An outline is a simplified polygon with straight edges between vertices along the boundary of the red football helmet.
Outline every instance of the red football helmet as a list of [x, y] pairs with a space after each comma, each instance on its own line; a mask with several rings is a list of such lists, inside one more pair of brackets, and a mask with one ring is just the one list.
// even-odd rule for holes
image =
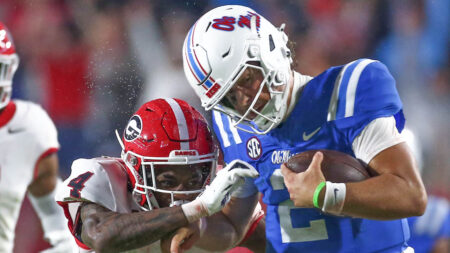
[[[174, 194], [199, 194], [210, 181], [215, 172], [218, 150], [215, 144], [207, 122], [202, 115], [186, 102], [178, 99], [157, 99], [146, 103], [131, 117], [123, 133], [122, 140], [118, 139], [122, 145], [122, 158], [126, 165], [133, 189], [133, 195], [142, 209], [146, 210], [160, 207], [159, 206], [153, 192], [167, 193], [171, 195], [171, 205], [175, 204]], [[203, 186], [199, 189], [187, 191], [171, 191], [158, 188], [155, 178], [155, 165], [187, 165], [204, 163], [208, 165], [204, 177]]]
[[4, 108], [9, 102], [11, 97], [12, 89], [12, 81], [14, 74], [18, 67], [19, 59], [16, 53], [12, 37], [8, 30], [4, 24], [0, 22], [0, 109]]

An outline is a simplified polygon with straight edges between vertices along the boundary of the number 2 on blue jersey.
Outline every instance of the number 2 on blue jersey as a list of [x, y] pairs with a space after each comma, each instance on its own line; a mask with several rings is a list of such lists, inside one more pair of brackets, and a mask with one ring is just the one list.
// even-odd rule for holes
[[[303, 209], [295, 207], [293, 202], [289, 199], [280, 203], [278, 207], [278, 214], [280, 221], [280, 226], [282, 241], [283, 243], [287, 243], [304, 242], [321, 240], [328, 239], [328, 235], [324, 219], [309, 220], [310, 225], [311, 226], [307, 227], [294, 228], [292, 224], [291, 209]], [[280, 190], [285, 189], [284, 181], [280, 169], [276, 169], [272, 175], [270, 181], [274, 190]]]

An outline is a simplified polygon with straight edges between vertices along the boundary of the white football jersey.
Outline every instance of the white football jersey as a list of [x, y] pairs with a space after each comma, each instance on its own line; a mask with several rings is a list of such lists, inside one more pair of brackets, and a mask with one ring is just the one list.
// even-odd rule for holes
[[77, 222], [77, 216], [80, 203], [84, 201], [93, 202], [103, 206], [115, 212], [124, 213], [129, 213], [139, 210], [137, 205], [132, 199], [131, 193], [127, 187], [128, 180], [125, 165], [120, 158], [105, 158], [81, 159], [75, 160], [72, 165], [71, 174], [58, 189], [56, 196], [56, 201], [64, 208], [70, 232], [72, 232], [81, 252], [95, 252], [81, 242], [81, 235], [72, 229]]
[[28, 187], [36, 175], [37, 164], [39, 160], [43, 158], [47, 155], [57, 151], [59, 147], [56, 128], [46, 112], [38, 105], [31, 102], [15, 100], [4, 109], [0, 115], [0, 252], [12, 252], [13, 246], [15, 228], [18, 218], [21, 205]]

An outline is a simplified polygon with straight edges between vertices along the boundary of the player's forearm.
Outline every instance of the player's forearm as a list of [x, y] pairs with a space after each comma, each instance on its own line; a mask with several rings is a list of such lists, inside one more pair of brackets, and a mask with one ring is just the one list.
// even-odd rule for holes
[[229, 221], [221, 211], [209, 217], [202, 219], [201, 227], [204, 229], [201, 233], [201, 237], [196, 244], [197, 247], [202, 248], [209, 251], [224, 251], [231, 248], [239, 242], [239, 236], [233, 225]]
[[[109, 211], [89, 216], [83, 220], [83, 224], [82, 239], [85, 244], [93, 248], [98, 252], [119, 252], [139, 248], [152, 243], [160, 239], [164, 236], [176, 229], [182, 226], [186, 226], [188, 223], [180, 207], [165, 208], [145, 212], [139, 212], [128, 214], [121, 214]], [[88, 214], [89, 210], [85, 210], [85, 214]], [[99, 208], [98, 204], [95, 208]]]
[[236, 198], [232, 197], [222, 211], [210, 217], [206, 218], [206, 224], [203, 224], [204, 232], [202, 232], [202, 236], [197, 244], [200, 247], [212, 251], [222, 251], [235, 246], [242, 240], [250, 224], [249, 223], [258, 200], [258, 194], [255, 194], [246, 198]]
[[[422, 192], [421, 188], [393, 174], [383, 174], [361, 182], [355, 183], [346, 183], [346, 194], [342, 214], [354, 217], [383, 220], [389, 220], [422, 215], [425, 208], [424, 203], [426, 203], [426, 193]], [[319, 199], [319, 205], [322, 206], [326, 188], [321, 191]]]

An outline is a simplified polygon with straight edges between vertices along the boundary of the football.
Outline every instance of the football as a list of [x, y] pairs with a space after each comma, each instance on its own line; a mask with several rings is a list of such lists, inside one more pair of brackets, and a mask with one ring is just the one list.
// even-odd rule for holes
[[364, 180], [370, 177], [370, 168], [362, 162], [347, 154], [341, 152], [330, 150], [310, 150], [298, 154], [290, 158], [285, 164], [285, 166], [295, 172], [299, 173], [306, 170], [311, 162], [314, 155], [317, 151], [321, 151], [324, 156], [321, 166], [321, 168], [326, 180], [332, 182], [337, 183], [356, 182]]

